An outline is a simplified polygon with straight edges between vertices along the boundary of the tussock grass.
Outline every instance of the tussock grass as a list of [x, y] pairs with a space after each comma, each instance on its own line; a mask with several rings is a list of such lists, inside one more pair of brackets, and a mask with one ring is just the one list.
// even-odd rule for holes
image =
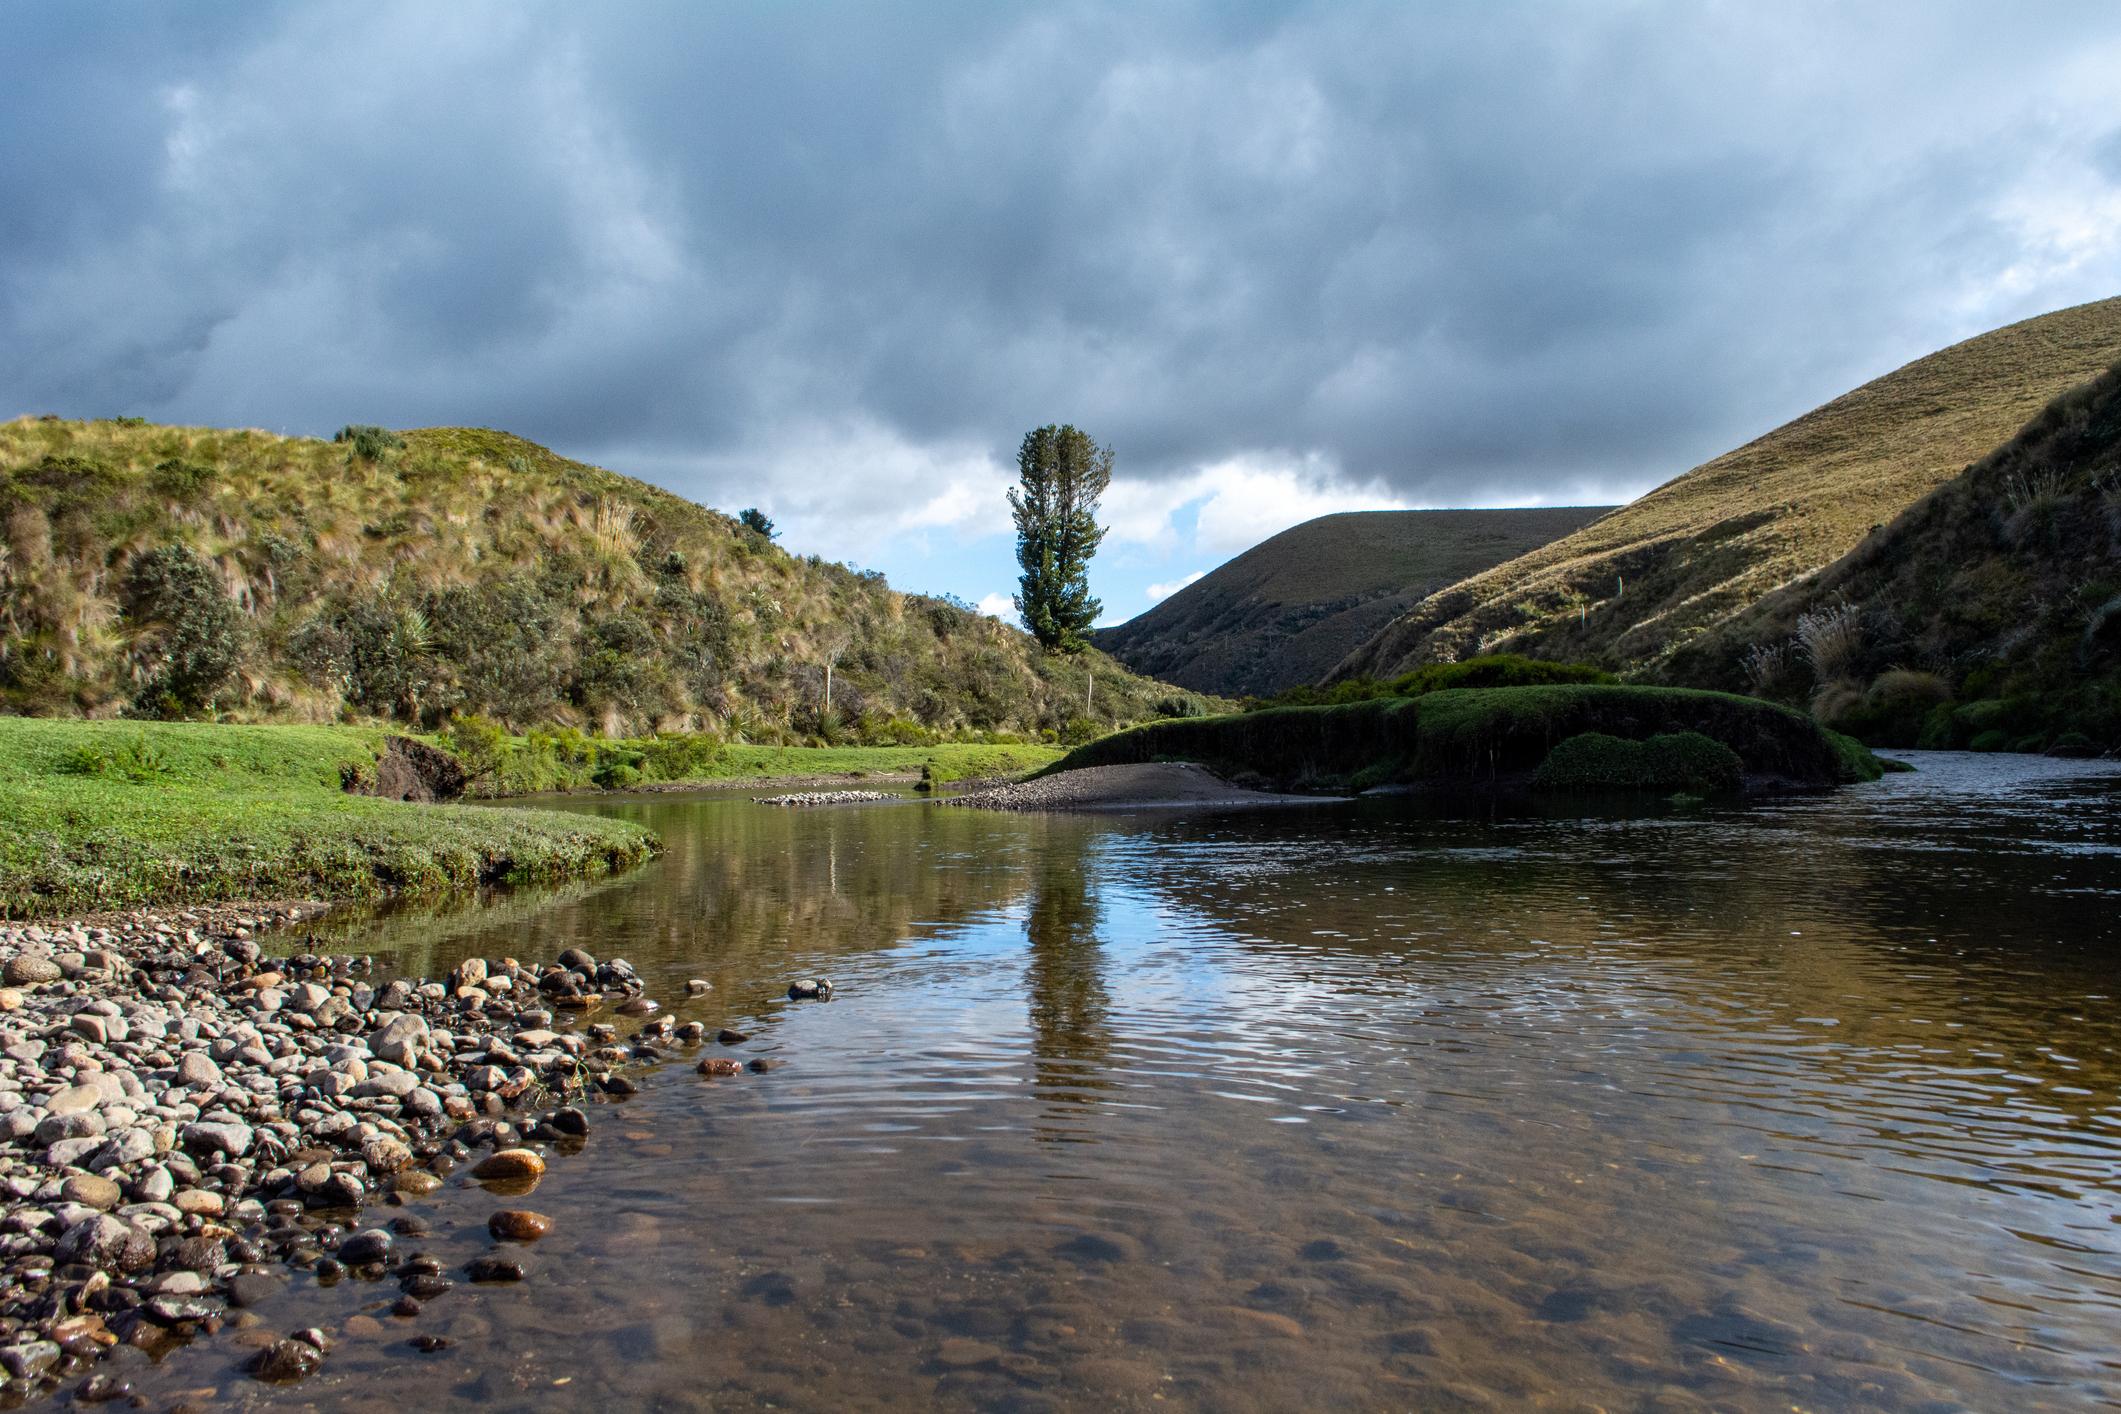
[[1202, 691], [1228, 696], [1268, 696], [1320, 680], [1340, 660], [1428, 594], [1578, 529], [1610, 507], [1523, 508], [1519, 509], [1355, 512], [1320, 517], [1288, 529], [1245, 552], [1126, 623], [1092, 635], [1096, 644], [1136, 671]]
[[1958, 344], [1892, 372], [1678, 478], [1574, 533], [1461, 582], [1430, 598], [1343, 661], [1333, 675], [1388, 677], [1414, 664], [1503, 650], [1598, 663], [1633, 674], [1658, 675], [1673, 652], [1731, 620], [1775, 590], [1838, 560], [1867, 535], [2004, 442], [2048, 401], [2121, 358], [2121, 298], [2044, 315]]
[[340, 787], [342, 768], [375, 762], [384, 732], [359, 728], [65, 721], [0, 717], [0, 916], [23, 917], [169, 903], [277, 897], [370, 898], [387, 893], [435, 895], [483, 883], [595, 876], [643, 861], [657, 848], [649, 832], [622, 822], [533, 810], [403, 804], [344, 794]]

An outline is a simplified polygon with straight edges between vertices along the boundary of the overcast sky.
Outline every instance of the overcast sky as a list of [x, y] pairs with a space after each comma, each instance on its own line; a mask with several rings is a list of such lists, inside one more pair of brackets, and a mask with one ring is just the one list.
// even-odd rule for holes
[[1271, 532], [1325, 510], [1623, 500], [1875, 374], [1986, 327], [2121, 291], [2121, 5], [1751, 3], [1156, 5], [489, 4], [115, 5], [9, 5], [0, 136], [0, 409], [329, 432], [346, 422], [496, 425], [727, 509], [763, 505], [793, 548], [887, 570], [900, 587], [1006, 596], [1014, 573], [1003, 492], [1025, 429], [1070, 420], [1117, 449], [1111, 536], [1092, 576], [1113, 621]]

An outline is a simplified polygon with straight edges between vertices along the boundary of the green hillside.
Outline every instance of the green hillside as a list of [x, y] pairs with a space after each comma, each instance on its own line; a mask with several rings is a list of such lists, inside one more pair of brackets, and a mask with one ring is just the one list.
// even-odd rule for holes
[[46, 715], [218, 715], [227, 719], [326, 722], [350, 716], [435, 724], [457, 713], [486, 715], [518, 728], [557, 722], [609, 733], [705, 729], [739, 740], [921, 741], [937, 733], [1070, 733], [1145, 718], [1169, 689], [1136, 677], [1099, 653], [1047, 658], [1027, 636], [951, 600], [896, 593], [877, 575], [790, 553], [718, 512], [498, 431], [437, 428], [396, 434], [370, 428], [337, 443], [243, 431], [27, 418], [0, 425], [0, 711]]
[[1739, 686], [1809, 703], [1820, 718], [1881, 745], [2121, 751], [2121, 363], [2054, 401], [2008, 442], [1898, 516], [1818, 575], [1779, 590], [1670, 659], [1669, 675], [1691, 681]]
[[1653, 677], [1694, 638], [1717, 631], [1773, 592], [1833, 563], [1880, 526], [1999, 446], [2047, 402], [2121, 358], [2121, 299], [2110, 299], [2027, 320], [1955, 345], [1873, 381], [1671, 482], [1569, 536], [1475, 576], [1421, 603], [1339, 664], [1333, 675], [1389, 677], [1415, 664], [1501, 651], [1580, 661]]
[[1137, 672], [1208, 693], [1265, 696], [1324, 677], [1334, 665], [1428, 594], [1577, 530], [1610, 508], [1569, 508], [1355, 512], [1320, 517], [1288, 529], [1252, 548], [1127, 623], [1097, 633], [1095, 643]]

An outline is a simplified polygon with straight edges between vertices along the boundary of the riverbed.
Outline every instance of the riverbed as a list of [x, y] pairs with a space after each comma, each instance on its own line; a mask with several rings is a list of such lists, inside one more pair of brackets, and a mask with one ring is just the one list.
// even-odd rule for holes
[[[1861, 788], [1724, 806], [1465, 807], [1401, 799], [1306, 811], [1029, 816], [893, 804], [785, 810], [727, 794], [554, 801], [648, 823], [666, 838], [664, 857], [625, 878], [455, 911], [342, 918], [324, 936], [429, 976], [465, 956], [550, 958], [569, 945], [632, 960], [675, 1016], [748, 1033], [728, 1054], [774, 1068], [711, 1081], [678, 1064], [642, 1076], [639, 1095], [595, 1107], [588, 1147], [557, 1159], [530, 1200], [556, 1222], [520, 1285], [460, 1288], [428, 1304], [414, 1330], [389, 1315], [395, 1284], [299, 1280], [257, 1313], [272, 1327], [323, 1326], [336, 1346], [320, 1375], [282, 1390], [243, 1377], [234, 1330], [150, 1364], [131, 1351], [112, 1366], [150, 1399], [350, 1408], [1656, 1408], [2073, 1408], [2121, 1403], [2121, 776], [2111, 765], [1917, 754], [1920, 771]], [[413, 1204], [446, 1266], [483, 1252], [493, 1198], [464, 1178]], [[829, 977], [830, 1001], [788, 1001], [797, 977]], [[430, 1355], [405, 1344], [415, 1332], [451, 1342]]]

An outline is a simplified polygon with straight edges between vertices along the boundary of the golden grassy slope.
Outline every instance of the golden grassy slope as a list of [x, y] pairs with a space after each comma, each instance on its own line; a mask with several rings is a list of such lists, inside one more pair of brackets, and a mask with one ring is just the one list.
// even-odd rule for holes
[[2051, 313], [1962, 342], [1882, 377], [1666, 484], [1584, 529], [1436, 594], [1344, 659], [1333, 676], [1392, 675], [1416, 664], [1499, 650], [1586, 660], [1651, 676], [1674, 651], [1774, 591], [1837, 560], [1866, 535], [2006, 440], [2052, 398], [2121, 358], [2121, 297]]

